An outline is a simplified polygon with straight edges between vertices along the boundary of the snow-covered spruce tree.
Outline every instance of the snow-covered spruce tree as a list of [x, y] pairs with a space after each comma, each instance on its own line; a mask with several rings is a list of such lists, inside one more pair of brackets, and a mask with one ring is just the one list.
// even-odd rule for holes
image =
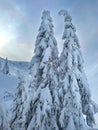
[[8, 118], [7, 112], [5, 107], [4, 103], [0, 103], [0, 130], [10, 130]]
[[12, 130], [23, 130], [22, 127], [23, 127], [24, 119], [23, 111], [26, 105], [25, 103], [26, 103], [27, 94], [26, 91], [25, 86], [26, 84], [23, 76], [20, 76], [18, 77], [19, 81], [17, 88], [17, 90], [15, 94], [15, 97], [13, 103], [12, 116], [10, 124]]
[[4, 74], [9, 74], [9, 70], [8, 59], [6, 57], [5, 61], [2, 71]]
[[[76, 33], [75, 34], [76, 30], [74, 26], [71, 21], [73, 20], [66, 10], [61, 10], [59, 13], [59, 14], [64, 16], [64, 20], [65, 24], [64, 31], [62, 39], [65, 40], [63, 47], [63, 52], [61, 53], [60, 60], [59, 76], [60, 78], [60, 86], [59, 93], [61, 105], [61, 109], [59, 121], [61, 129], [64, 130], [84, 130], [86, 126], [83, 117], [83, 113], [86, 117], [86, 119], [87, 125], [92, 127], [95, 122], [94, 117], [94, 112], [97, 112], [98, 109], [96, 107], [94, 103], [92, 103], [89, 88], [85, 74], [83, 68], [83, 60], [79, 43]], [[72, 128], [69, 127], [73, 126], [72, 127]]]
[[43, 11], [41, 25], [39, 29], [39, 33], [37, 37], [35, 47], [34, 56], [32, 59], [30, 68], [32, 80], [30, 86], [29, 85], [30, 91], [30, 99], [28, 100], [28, 104], [25, 110], [24, 109], [26, 116], [26, 121], [24, 126], [25, 126], [24, 130], [58, 130], [57, 120], [56, 116], [58, 114], [56, 113], [58, 108], [59, 102], [57, 92], [58, 81], [57, 70], [58, 52], [57, 47], [57, 43], [54, 37], [53, 32], [53, 28], [52, 19], [50, 16], [50, 12], [48, 11]]

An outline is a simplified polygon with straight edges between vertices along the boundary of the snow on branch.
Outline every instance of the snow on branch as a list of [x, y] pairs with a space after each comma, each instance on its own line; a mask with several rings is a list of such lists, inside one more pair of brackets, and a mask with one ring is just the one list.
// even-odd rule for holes
[[66, 22], [66, 19], [69, 19], [71, 22], [72, 18], [66, 10], [60, 10], [59, 13], [60, 16], [64, 16]]

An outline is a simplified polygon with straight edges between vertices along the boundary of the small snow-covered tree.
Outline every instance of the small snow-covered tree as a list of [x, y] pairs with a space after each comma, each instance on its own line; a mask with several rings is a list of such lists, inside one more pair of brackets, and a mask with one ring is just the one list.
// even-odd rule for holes
[[23, 115], [23, 111], [25, 107], [26, 104], [25, 104], [27, 96], [25, 88], [25, 84], [26, 86], [24, 79], [22, 75], [20, 78], [19, 76], [19, 81], [16, 93], [15, 92], [15, 97], [13, 103], [12, 115], [11, 122], [10, 121], [11, 129], [13, 130], [17, 130], [15, 129], [19, 130], [23, 130], [22, 127], [23, 127], [24, 117], [26, 115]]
[[29, 86], [30, 94], [27, 104], [28, 104], [24, 111], [26, 112], [24, 112], [26, 116], [25, 125], [25, 129], [23, 130], [58, 130], [57, 119], [56, 117], [57, 113], [58, 105], [59, 103], [57, 91], [58, 82], [57, 69], [58, 52], [57, 47], [57, 43], [54, 37], [53, 32], [53, 27], [52, 20], [50, 16], [50, 12], [48, 11], [43, 11], [41, 25], [39, 29], [39, 33], [37, 37], [35, 47], [34, 56], [32, 59], [30, 67], [31, 75], [31, 82]]
[[0, 103], [0, 130], [10, 130], [8, 117], [6, 108], [5, 107], [4, 103]]
[[86, 117], [86, 119], [87, 125], [92, 127], [93, 123], [95, 123], [94, 116], [94, 107], [96, 112], [97, 110], [97, 109], [95, 105], [91, 103], [91, 97], [88, 84], [87, 81], [83, 68], [83, 60], [79, 43], [76, 33], [75, 34], [76, 30], [74, 26], [71, 21], [73, 20], [66, 10], [61, 10], [59, 13], [59, 14], [64, 16], [64, 23], [65, 21], [64, 31], [62, 39], [65, 40], [63, 47], [63, 51], [61, 54], [60, 59], [59, 78], [60, 83], [59, 95], [61, 104], [60, 119], [59, 118], [60, 127], [64, 130], [69, 130], [69, 126], [73, 126], [71, 130], [84, 130], [86, 127], [83, 117], [83, 113]]
[[2, 71], [4, 74], [9, 74], [9, 70], [8, 59], [6, 58]]

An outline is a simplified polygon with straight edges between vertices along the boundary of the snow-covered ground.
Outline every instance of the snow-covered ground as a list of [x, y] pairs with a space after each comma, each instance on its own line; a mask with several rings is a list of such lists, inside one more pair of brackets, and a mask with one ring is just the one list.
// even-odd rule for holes
[[[12, 76], [16, 76], [16, 77], [20, 74], [18, 73], [23, 73], [26, 72], [24, 73], [28, 72], [25, 70], [27, 70], [29, 66], [29, 62], [15, 61], [8, 60], [8, 63], [9, 71]], [[0, 71], [2, 71], [4, 66], [5, 62], [6, 59], [4, 59], [0, 57]]]
[[0, 72], [0, 103], [6, 104], [5, 105], [9, 111], [10, 111], [10, 110], [12, 106], [12, 102], [14, 94], [17, 84], [17, 77], [14, 77], [10, 75], [6, 75]]

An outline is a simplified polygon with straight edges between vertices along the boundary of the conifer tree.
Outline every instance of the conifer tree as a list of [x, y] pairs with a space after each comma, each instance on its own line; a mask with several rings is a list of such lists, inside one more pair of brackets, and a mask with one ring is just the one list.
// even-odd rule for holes
[[83, 117], [83, 113], [86, 117], [86, 119], [87, 125], [92, 127], [95, 122], [94, 117], [94, 109], [97, 113], [97, 109], [95, 105], [93, 104], [92, 104], [90, 91], [84, 71], [83, 66], [83, 60], [80, 47], [78, 38], [76, 34], [76, 30], [74, 26], [71, 21], [73, 20], [66, 10], [61, 10], [59, 13], [59, 14], [64, 16], [64, 23], [65, 21], [64, 31], [62, 39], [64, 40], [63, 50], [60, 57], [60, 58], [59, 79], [60, 83], [59, 95], [61, 104], [61, 109], [59, 121], [61, 129], [64, 130], [69, 130], [69, 126], [73, 126], [71, 130], [82, 130], [87, 129], [85, 124], [86, 124]]
[[38, 130], [58, 130], [56, 115], [56, 109], [59, 103], [57, 92], [58, 81], [57, 72], [57, 64], [58, 56], [57, 43], [53, 35], [53, 28], [52, 19], [50, 16], [50, 12], [48, 11], [44, 11], [42, 15], [42, 20], [41, 25], [39, 29], [39, 33], [36, 40], [35, 49], [35, 54], [31, 62], [32, 65], [31, 70], [34, 73], [30, 75], [32, 76], [32, 82], [30, 85], [30, 87], [34, 88], [32, 90], [32, 95], [33, 95], [31, 99], [32, 102], [31, 103], [32, 116], [29, 123], [28, 124], [28, 130], [33, 130], [31, 129]]
[[[55, 37], [54, 39], [53, 28], [52, 19], [49, 11], [43, 11], [42, 18], [41, 26], [40, 26], [38, 35], [36, 41], [34, 55], [31, 61], [30, 70], [31, 77], [31, 81], [29, 87], [29, 91], [26, 102], [26, 105], [23, 111], [24, 119], [23, 126], [21, 127], [21, 126], [19, 127], [23, 130], [58, 130], [57, 119], [57, 111], [59, 103], [57, 91], [58, 83], [58, 76], [57, 69], [58, 63], [57, 65], [58, 60], [58, 56], [57, 43]], [[19, 115], [20, 107], [17, 114], [18, 115]], [[16, 115], [17, 120], [19, 120]], [[18, 92], [17, 95], [18, 97]]]
[[50, 16], [50, 12], [48, 11], [44, 11], [42, 16], [42, 20], [41, 25], [39, 29], [39, 33], [37, 37], [35, 48], [35, 55], [32, 60], [33, 65], [32, 69], [36, 68], [35, 71], [35, 79], [33, 83], [36, 83], [32, 86], [34, 87], [33, 91], [32, 104], [33, 107], [32, 114], [33, 112], [32, 117], [30, 123], [28, 126], [28, 130], [33, 130], [31, 129], [40, 130], [58, 130], [56, 115], [56, 109], [58, 105], [58, 101], [57, 88], [58, 84], [57, 69], [57, 65], [56, 63], [58, 59], [58, 56], [57, 43], [53, 35], [53, 28], [52, 19]]
[[4, 74], [9, 74], [9, 70], [8, 59], [6, 58], [3, 68], [3, 70], [2, 70]]
[[26, 103], [25, 105], [27, 96], [26, 92], [25, 87], [26, 84], [22, 75], [18, 77], [19, 81], [17, 88], [17, 90], [15, 94], [15, 99], [14, 97], [13, 105], [12, 116], [10, 124], [11, 125], [11, 129], [13, 130], [17, 129], [18, 130], [23, 130], [24, 118], [25, 115], [23, 115], [23, 111], [25, 107]]

